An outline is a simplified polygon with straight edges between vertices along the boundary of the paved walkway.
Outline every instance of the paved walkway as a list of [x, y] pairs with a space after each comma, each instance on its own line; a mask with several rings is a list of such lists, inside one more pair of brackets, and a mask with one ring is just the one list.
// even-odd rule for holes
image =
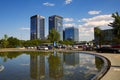
[[110, 60], [111, 64], [111, 66], [109, 70], [101, 80], [120, 80], [120, 53], [110, 53], [112, 54], [108, 53], [96, 53], [94, 54], [99, 54], [103, 56], [104, 56]]

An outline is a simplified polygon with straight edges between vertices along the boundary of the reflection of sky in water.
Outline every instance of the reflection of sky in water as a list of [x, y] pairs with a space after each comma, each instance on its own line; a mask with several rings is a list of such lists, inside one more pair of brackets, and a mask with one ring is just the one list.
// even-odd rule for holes
[[[79, 80], [77, 79], [84, 80], [88, 80], [94, 76], [98, 73], [98, 69], [96, 67], [96, 58], [95, 56], [81, 53], [64, 53], [66, 54], [61, 53], [47, 54], [46, 55], [39, 53], [40, 54], [35, 54], [35, 52], [31, 54], [21, 53], [14, 53], [0, 54], [0, 64], [4, 65], [5, 66], [5, 70], [1, 72], [0, 73], [0, 80], [26, 80], [24, 79], [29, 80], [54, 80], [58, 79], [63, 80]], [[17, 54], [12, 56], [11, 54]]]
[[67, 66], [66, 64], [65, 69], [65, 74], [69, 76], [74, 76], [79, 74], [79, 77], [81, 74], [81, 77], [84, 73], [84, 78], [86, 75], [86, 77], [91, 75], [92, 74], [96, 74], [98, 72], [95, 65], [95, 56], [91, 55], [81, 54], [75, 54], [76, 56], [75, 57], [75, 61], [77, 61], [78, 59], [79, 63], [76, 62], [76, 65], [72, 66], [74, 65], [72, 65]]

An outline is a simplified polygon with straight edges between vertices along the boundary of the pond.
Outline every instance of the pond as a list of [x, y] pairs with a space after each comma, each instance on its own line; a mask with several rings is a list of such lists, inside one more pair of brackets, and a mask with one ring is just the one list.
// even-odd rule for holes
[[104, 61], [100, 58], [94, 55], [87, 54], [82, 52], [70, 52], [66, 53], [60, 52], [51, 52], [47, 53], [39, 52], [3, 52], [5, 53], [0, 53], [0, 64], [4, 66], [4, 70], [0, 72], [0, 80], [90, 80], [94, 78], [97, 74], [99, 74], [104, 67]]

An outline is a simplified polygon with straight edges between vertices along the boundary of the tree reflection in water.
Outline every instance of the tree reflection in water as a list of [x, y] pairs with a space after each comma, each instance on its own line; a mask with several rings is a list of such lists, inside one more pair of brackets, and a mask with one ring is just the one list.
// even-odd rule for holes
[[55, 53], [53, 54], [55, 55], [51, 54], [48, 59], [49, 67], [49, 76], [55, 79], [55, 80], [58, 79], [62, 78], [63, 74], [63, 66], [60, 58], [57, 53]]
[[1, 56], [3, 58], [3, 62], [7, 62], [7, 59], [12, 59], [17, 57], [23, 53], [19, 52], [1, 52], [0, 54], [0, 58]]
[[102, 59], [98, 57], [95, 57], [95, 62], [96, 68], [100, 71], [102, 68], [104, 63]]
[[43, 55], [37, 55], [31, 54], [30, 57], [30, 74], [31, 78], [36, 80], [40, 80], [45, 78], [45, 56]]

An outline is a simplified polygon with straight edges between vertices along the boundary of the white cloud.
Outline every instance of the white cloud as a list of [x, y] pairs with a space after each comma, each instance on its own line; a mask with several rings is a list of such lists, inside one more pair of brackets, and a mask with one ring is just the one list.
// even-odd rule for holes
[[29, 31], [30, 29], [31, 28], [26, 28], [24, 27], [19, 29], [22, 30]]
[[81, 26], [91, 27], [102, 26], [108, 26], [109, 23], [113, 21], [113, 19], [110, 14], [108, 15], [101, 15], [90, 18], [84, 18], [81, 20], [79, 20], [85, 23]]
[[88, 41], [93, 39], [94, 37], [94, 29], [93, 28], [83, 27], [79, 27], [79, 40], [82, 41]]
[[48, 6], [55, 6], [55, 4], [47, 2], [46, 2], [44, 3], [43, 4], [43, 5]]
[[73, 0], [65, 0], [65, 4], [70, 4], [72, 1]]
[[111, 20], [112, 19], [111, 14], [107, 15], [101, 15], [90, 18], [83, 18], [82, 21], [89, 22], [89, 21], [93, 21], [106, 20]]
[[106, 26], [112, 21], [110, 20], [111, 21], [102, 20], [100, 21], [92, 21], [84, 24], [84, 26], [92, 27], [101, 26]]
[[66, 22], [70, 22], [75, 20], [72, 18], [64, 18], [65, 23]]
[[90, 18], [84, 18], [80, 20], [77, 20], [81, 23], [83, 24], [78, 25], [79, 31], [79, 37], [80, 39], [78, 40], [92, 40], [94, 37], [94, 27], [99, 26], [100, 26], [101, 29], [108, 29], [108, 24], [111, 22], [113, 22], [113, 17], [112, 19], [111, 14], [107, 14], [109, 15], [101, 15]]
[[101, 11], [89, 11], [88, 14], [92, 15], [99, 14], [100, 14]]
[[73, 23], [67, 23], [69, 24], [65, 24], [62, 26], [67, 27], [72, 27], [76, 25]]
[[78, 20], [78, 22], [83, 22], [80, 20]]
[[79, 36], [84, 36], [89, 37], [92, 33], [93, 35], [94, 29], [93, 28], [83, 27], [79, 27], [79, 32], [80, 32]]

